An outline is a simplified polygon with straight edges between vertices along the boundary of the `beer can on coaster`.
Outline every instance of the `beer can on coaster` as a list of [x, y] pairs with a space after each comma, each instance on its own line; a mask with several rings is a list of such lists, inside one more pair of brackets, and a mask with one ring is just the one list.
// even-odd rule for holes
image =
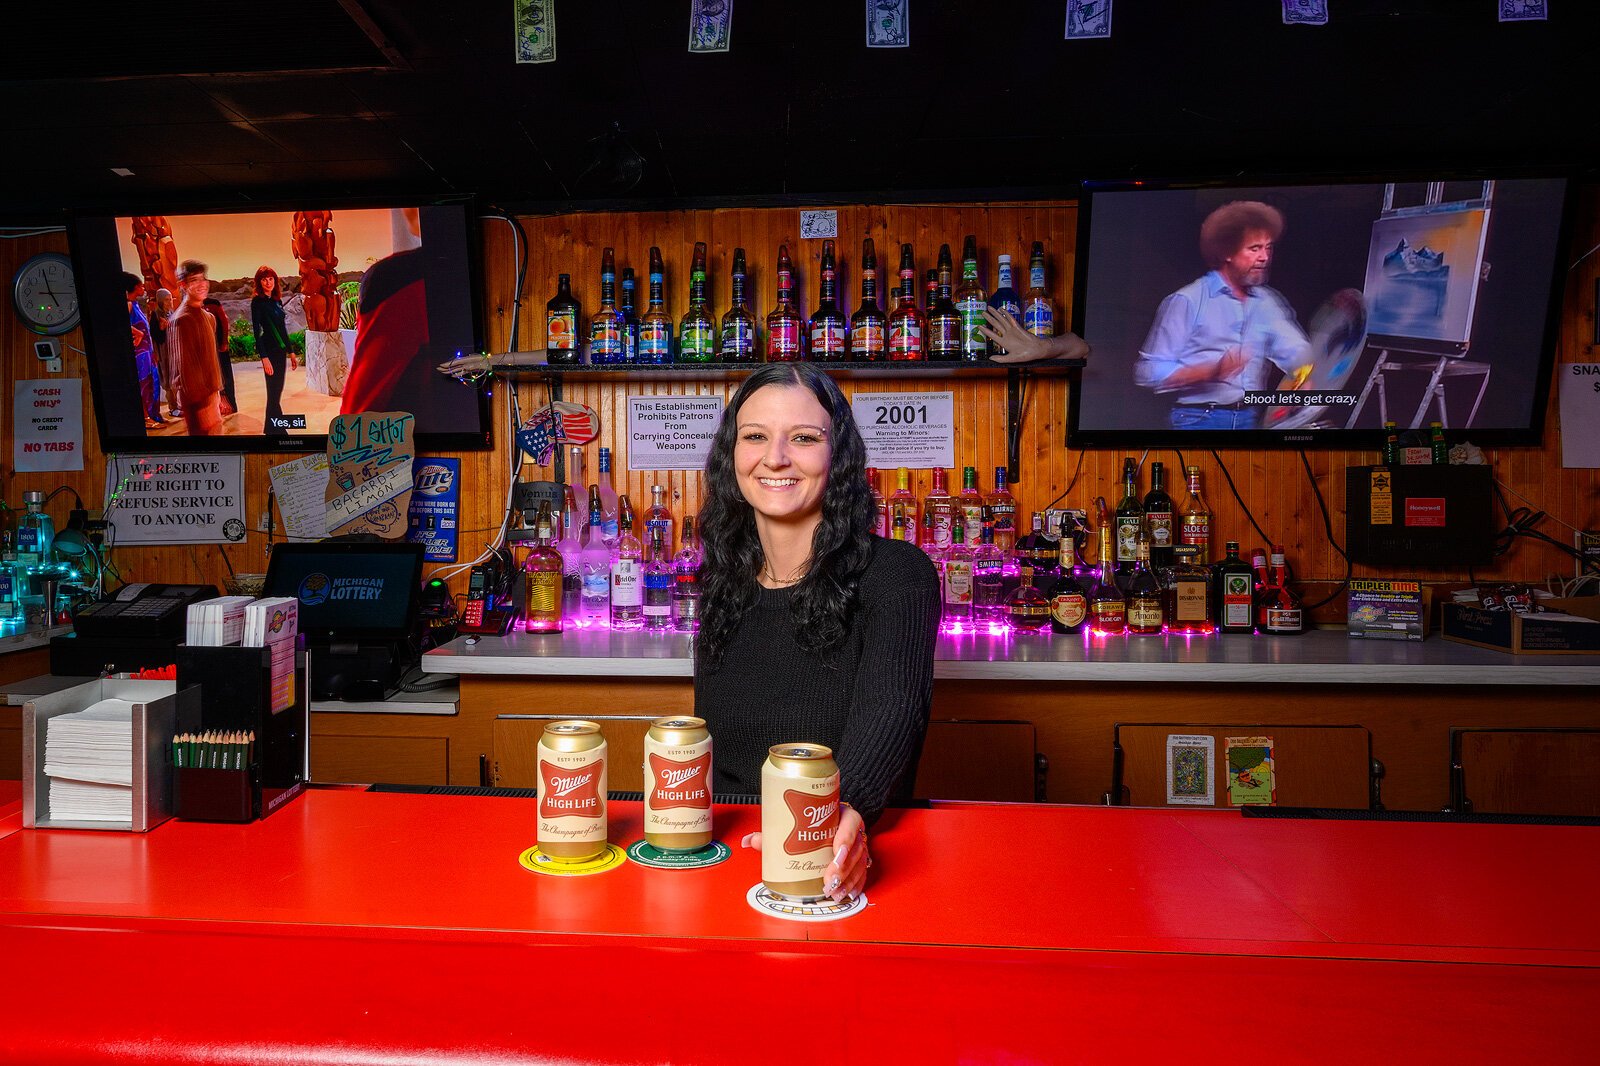
[[833, 841], [839, 822], [840, 777], [831, 748], [813, 743], [791, 743], [772, 746], [762, 771], [762, 881], [772, 893], [793, 901], [815, 901], [824, 897], [823, 875], [833, 856]]
[[537, 842], [541, 853], [555, 861], [582, 862], [600, 856], [607, 848], [607, 745], [598, 724], [590, 721], [566, 720], [548, 724], [538, 744], [539, 789]]
[[663, 852], [693, 852], [712, 843], [711, 777], [712, 743], [704, 719], [688, 716], [662, 718], [653, 721], [644, 739], [644, 833], [646, 842]]

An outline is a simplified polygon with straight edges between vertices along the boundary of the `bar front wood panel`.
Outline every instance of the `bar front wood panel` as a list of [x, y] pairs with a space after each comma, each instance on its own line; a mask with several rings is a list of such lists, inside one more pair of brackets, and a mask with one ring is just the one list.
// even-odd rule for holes
[[1290, 726], [1268, 723], [1225, 725], [1171, 722], [1157, 725], [1123, 725], [1114, 731], [1123, 754], [1122, 784], [1126, 797], [1113, 796], [1113, 802], [1137, 806], [1192, 806], [1167, 803], [1167, 738], [1171, 735], [1209, 735], [1214, 739], [1213, 780], [1213, 807], [1229, 807], [1227, 738], [1268, 736], [1272, 742], [1277, 805], [1294, 807], [1365, 808], [1369, 807], [1369, 731], [1359, 726]]
[[1540, 815], [1555, 814], [1600, 817], [1600, 794], [1595, 787], [1600, 778], [1600, 731], [1487, 731], [1462, 733], [1460, 747], [1464, 797], [1474, 812]]

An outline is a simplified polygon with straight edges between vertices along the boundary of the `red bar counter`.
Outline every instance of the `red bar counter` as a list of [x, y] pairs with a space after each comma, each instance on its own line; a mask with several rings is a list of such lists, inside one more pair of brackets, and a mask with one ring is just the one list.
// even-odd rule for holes
[[[1572, 1061], [1589, 1054], [1592, 1005], [1600, 1000], [1600, 931], [1591, 900], [1600, 865], [1597, 829], [1576, 827], [1251, 820], [1234, 813], [967, 804], [888, 814], [872, 833], [876, 862], [867, 911], [835, 924], [795, 924], [752, 912], [743, 897], [760, 876], [757, 855], [738, 849], [726, 864], [694, 872], [625, 867], [584, 878], [554, 878], [523, 871], [516, 857], [533, 842], [533, 800], [315, 790], [264, 821], [244, 826], [170, 822], [145, 835], [30, 829], [0, 838], [0, 1062], [456, 1063], [511, 1062], [886, 1063], [1225, 1060], [1250, 1047], [1283, 1062], [1402, 1056], [1397, 1061]], [[719, 838], [732, 841], [758, 824], [756, 808], [717, 808]], [[613, 842], [640, 836], [639, 805], [612, 804]]]

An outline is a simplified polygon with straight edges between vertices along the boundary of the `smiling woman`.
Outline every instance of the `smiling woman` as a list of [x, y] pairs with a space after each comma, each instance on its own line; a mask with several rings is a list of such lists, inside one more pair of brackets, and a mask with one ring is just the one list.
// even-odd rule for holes
[[832, 747], [840, 768], [843, 798], [851, 807], [842, 817], [824, 887], [835, 899], [859, 894], [869, 861], [863, 830], [890, 801], [907, 799], [927, 725], [932, 689], [932, 660], [938, 620], [938, 584], [931, 562], [914, 546], [873, 536], [874, 507], [865, 476], [865, 448], [845, 397], [823, 371], [805, 364], [770, 364], [753, 373], [731, 398], [707, 461], [707, 499], [702, 511], [702, 619], [696, 646], [696, 714], [706, 719], [717, 746], [715, 770], [717, 791], [758, 793], [761, 767], [771, 746], [804, 741]]

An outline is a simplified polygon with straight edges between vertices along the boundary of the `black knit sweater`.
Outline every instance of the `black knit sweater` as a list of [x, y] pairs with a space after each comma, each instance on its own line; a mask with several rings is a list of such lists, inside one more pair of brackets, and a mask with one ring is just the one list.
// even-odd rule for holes
[[771, 745], [810, 741], [832, 747], [840, 767], [843, 796], [870, 824], [889, 801], [908, 799], [931, 708], [933, 654], [940, 613], [939, 584], [932, 564], [921, 550], [909, 543], [875, 538], [872, 555], [859, 583], [859, 603], [845, 640], [825, 661], [800, 649], [789, 609], [790, 589], [764, 589], [728, 644], [720, 668], [711, 672], [697, 665], [695, 680], [696, 714], [706, 719], [714, 744], [715, 791], [760, 794], [760, 772]]

